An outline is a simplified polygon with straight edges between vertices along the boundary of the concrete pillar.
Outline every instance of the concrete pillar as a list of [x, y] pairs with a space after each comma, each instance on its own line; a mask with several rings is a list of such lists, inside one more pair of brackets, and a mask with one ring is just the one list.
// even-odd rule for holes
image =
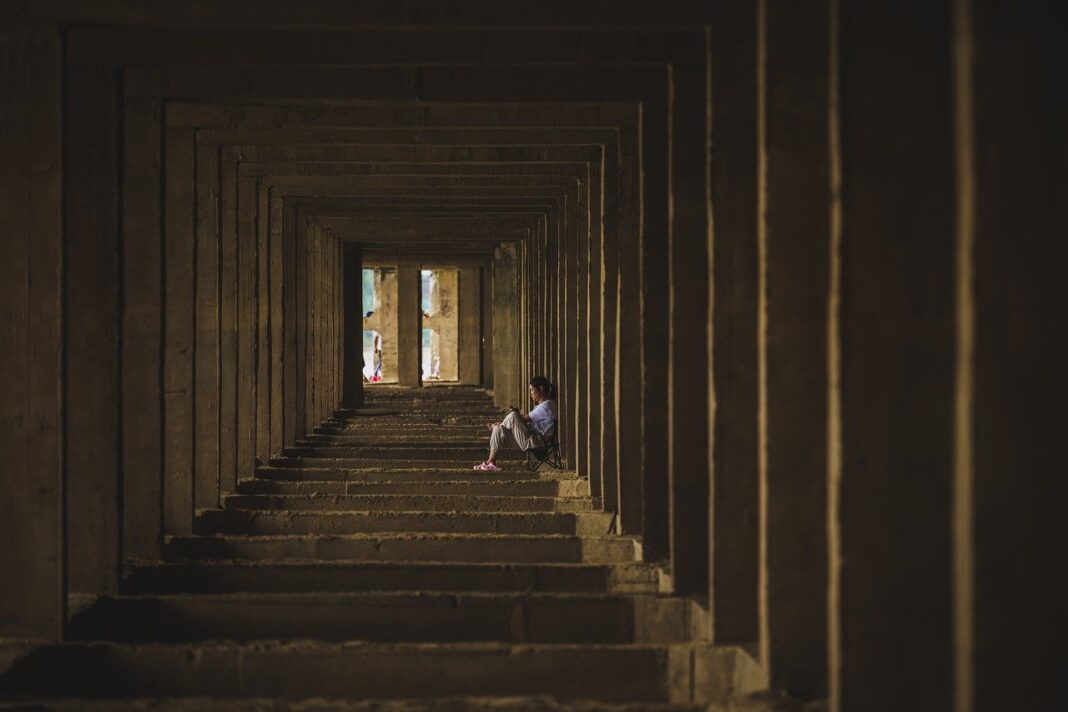
[[270, 255], [269, 202], [266, 190], [260, 190], [257, 185], [256, 201], [257, 277], [256, 305], [257, 311], [256, 384], [256, 458], [266, 464], [271, 454], [271, 344], [271, 321], [278, 316], [271, 313], [270, 280]]
[[481, 312], [481, 333], [480, 356], [482, 368], [480, 383], [484, 388], [494, 389], [494, 363], [493, 312], [493, 293], [492, 262], [480, 267], [480, 276], [481, 288], [480, 292]]
[[712, 430], [713, 453], [712, 540], [710, 601], [715, 642], [726, 644], [756, 643], [759, 638], [758, 602], [759, 536], [757, 325], [757, 268], [756, 107], [756, 4], [725, 3], [718, 6], [711, 26], [712, 158], [712, 199], [714, 218], [712, 249], [713, 298], [712, 335], [715, 414]]
[[5, 464], [0, 477], [5, 495], [0, 506], [0, 610], [0, 637], [60, 639], [65, 619], [62, 448], [64, 436], [60, 405], [62, 401], [61, 271], [63, 243], [62, 200], [62, 41], [55, 28], [17, 25], [17, 7], [0, 9], [0, 78], [0, 154], [6, 169], [0, 173], [0, 218], [4, 231], [5, 258], [0, 261], [0, 313], [4, 346], [0, 351], [0, 457]]
[[382, 313], [382, 317], [379, 322], [383, 345], [383, 371], [385, 380], [396, 384], [398, 377], [399, 358], [398, 343], [398, 323], [397, 319], [398, 299], [397, 269], [393, 267], [381, 267], [379, 287], [381, 298], [380, 308]]
[[[236, 355], [236, 479], [252, 478], [255, 468], [256, 436], [256, 375], [255, 342], [257, 326], [256, 296], [258, 263], [256, 225], [255, 219], [257, 200], [254, 179], [241, 179], [238, 189], [237, 280], [236, 322], [237, 326]], [[227, 482], [227, 489], [236, 488], [236, 482]]]
[[195, 505], [198, 509], [218, 506], [220, 483], [220, 415], [219, 409], [221, 348], [220, 317], [220, 259], [219, 202], [215, 199], [219, 194], [219, 152], [217, 146], [203, 145], [196, 148], [196, 233], [197, 245], [196, 284], [195, 419], [196, 445], [195, 476]]
[[[121, 436], [118, 231], [118, 170], [117, 121], [118, 97], [117, 46], [104, 39], [98, 49], [66, 63], [63, 109], [76, 120], [64, 120], [64, 156], [65, 310], [66, 463], [69, 494], [69, 587], [78, 592], [115, 592], [118, 585], [120, 514], [114, 494], [119, 485], [120, 465], [116, 443]], [[192, 451], [185, 477], [193, 478]], [[190, 175], [186, 191], [194, 189]], [[192, 382], [187, 403], [192, 404]], [[187, 237], [194, 240], [191, 225]], [[188, 317], [194, 307], [190, 301]]]
[[397, 273], [397, 340], [398, 356], [397, 375], [399, 385], [406, 387], [418, 387], [421, 383], [421, 338], [422, 320], [420, 306], [420, 271], [417, 264], [398, 264]]
[[920, 2], [870, 4], [849, 0], [840, 4], [839, 36], [831, 41], [841, 51], [831, 70], [841, 86], [831, 105], [838, 105], [841, 195], [834, 214], [841, 227], [841, 288], [832, 295], [832, 336], [840, 347], [839, 372], [832, 372], [832, 395], [840, 398], [840, 419], [831, 428], [841, 433], [840, 465], [832, 454], [830, 472], [830, 544], [842, 568], [831, 571], [831, 707], [850, 710], [951, 710], [954, 671], [952, 510], [954, 442], [955, 332], [955, 196], [950, 6]]
[[518, 288], [516, 251], [512, 245], [505, 244], [495, 250], [493, 269], [493, 301], [494, 349], [493, 353], [494, 367], [494, 404], [501, 408], [520, 404], [515, 401], [519, 378], [518, 371], [521, 365], [522, 354], [516, 347], [520, 342], [519, 331]]
[[1064, 276], [1068, 162], [1063, 133], [1068, 120], [1064, 89], [1062, 27], [1040, 3], [999, 1], [956, 3], [956, 68], [958, 204], [957, 277], [958, 292], [956, 501], [954, 515], [956, 572], [957, 708], [984, 712], [1005, 709], [1067, 709], [1060, 634], [1051, 616], [1064, 606], [1063, 576], [1049, 566], [1061, 557], [1063, 498], [1056, 493], [1068, 468], [1063, 429], [1068, 420], [1068, 336], [1064, 327], [1064, 306], [1068, 301]]
[[466, 266], [458, 271], [457, 309], [458, 313], [457, 338], [458, 380], [461, 384], [479, 385], [481, 379], [481, 358], [482, 354], [481, 321], [481, 268], [476, 266]]
[[235, 491], [237, 478], [238, 367], [239, 285], [239, 232], [250, 230], [248, 224], [250, 207], [242, 201], [243, 196], [247, 201], [249, 187], [246, 179], [239, 179], [236, 167], [224, 175], [220, 189], [222, 206], [219, 265], [220, 272], [219, 319], [220, 323], [219, 442], [219, 486], [222, 491]]
[[193, 370], [195, 281], [194, 276], [195, 235], [193, 231], [192, 198], [194, 167], [192, 130], [172, 129], [166, 135], [164, 270], [165, 283], [164, 388], [164, 527], [167, 534], [191, 534], [193, 513], [194, 433]]
[[799, 4], [769, 0], [761, 6], [759, 126], [760, 149], [758, 231], [760, 255], [759, 406], [759, 430], [764, 449], [759, 465], [762, 549], [760, 635], [762, 661], [774, 687], [807, 699], [826, 695], [827, 526], [828, 318], [830, 255], [829, 41], [830, 20], [827, 2]]
[[128, 72], [123, 124], [123, 253], [122, 392], [123, 524], [123, 546], [125, 555], [145, 559], [158, 558], [162, 529], [161, 490], [162, 484], [161, 377], [162, 309], [160, 274], [162, 267], [160, 231], [161, 142], [162, 134], [158, 83], [142, 75], [136, 90]]
[[706, 105], [706, 69], [702, 63], [681, 63], [674, 68], [675, 93], [671, 141], [674, 148], [672, 188], [673, 227], [668, 240], [669, 278], [668, 469], [670, 480], [671, 531], [670, 538], [672, 580], [676, 593], [704, 595], [709, 587], [710, 432], [709, 425], [713, 400], [710, 381], [708, 319], [709, 291], [708, 252], [710, 223], [708, 197], [704, 188], [708, 180], [708, 153], [693, 149], [707, 142]]
[[343, 398], [342, 403], [343, 407], [356, 407], [363, 403], [362, 361], [362, 249], [359, 243], [346, 243], [344, 247], [343, 260], [343, 281], [344, 301], [342, 310], [344, 329]]

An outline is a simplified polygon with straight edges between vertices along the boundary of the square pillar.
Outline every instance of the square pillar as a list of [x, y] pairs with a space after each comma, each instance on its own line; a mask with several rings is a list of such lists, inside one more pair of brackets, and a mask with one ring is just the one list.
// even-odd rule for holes
[[363, 404], [362, 361], [363, 319], [362, 304], [362, 247], [357, 243], [350, 243], [345, 245], [343, 257], [343, 288], [344, 292], [343, 315], [344, 330], [343, 403], [344, 407], [355, 407]]
[[400, 264], [397, 270], [397, 372], [399, 385], [405, 387], [419, 387], [421, 383], [422, 324], [420, 270], [417, 264]]
[[459, 269], [459, 277], [457, 306], [458, 310], [457, 348], [458, 352], [458, 379], [460, 384], [471, 385], [478, 385], [481, 380], [482, 343], [481, 328], [481, 268], [477, 266], [467, 266]]

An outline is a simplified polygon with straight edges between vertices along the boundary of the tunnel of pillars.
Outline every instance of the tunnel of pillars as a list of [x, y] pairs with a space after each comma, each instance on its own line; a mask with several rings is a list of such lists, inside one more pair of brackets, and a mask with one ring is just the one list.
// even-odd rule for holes
[[[1063, 322], [1063, 262], [1047, 252], [1063, 204], [1063, 88], [1042, 16], [1019, 3], [620, 3], [472, 3], [452, 20], [399, 3], [366, 3], [359, 19], [330, 3], [265, 1], [256, 13], [215, 6], [27, 1], [3, 17], [5, 82], [0, 89], [11, 249], [3, 264], [5, 517], [1, 635], [61, 638], [68, 593], [116, 592], [125, 561], [159, 559], [162, 535], [189, 533], [194, 516], [337, 409], [359, 404], [365, 388], [460, 383], [491, 388], [497, 405], [526, 404], [525, 379], [543, 373], [559, 386], [564, 457], [616, 519], [617, 533], [641, 537], [643, 558], [663, 564], [663, 589], [706, 603], [715, 642], [750, 645], [777, 687], [855, 709], [920, 709], [941, 709], [1049, 691], [1048, 586], [1049, 472], [1063, 472], [1064, 339], [1041, 326]], [[423, 272], [439, 274], [437, 304], [422, 304]], [[370, 358], [380, 337], [382, 381], [363, 383]], [[365, 310], [363, 274], [379, 286]]]

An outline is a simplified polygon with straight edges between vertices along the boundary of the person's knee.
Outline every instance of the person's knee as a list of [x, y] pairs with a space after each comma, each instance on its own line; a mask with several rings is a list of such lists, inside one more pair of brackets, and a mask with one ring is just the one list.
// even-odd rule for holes
[[510, 411], [505, 417], [503, 422], [510, 425], [514, 423], [518, 416], [515, 411]]

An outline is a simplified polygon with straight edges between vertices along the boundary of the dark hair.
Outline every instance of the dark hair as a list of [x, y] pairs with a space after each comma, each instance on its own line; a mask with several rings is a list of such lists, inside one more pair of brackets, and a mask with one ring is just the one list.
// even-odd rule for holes
[[556, 387], [544, 376], [539, 375], [530, 380], [529, 385], [538, 389], [546, 393], [549, 399], [555, 399], [556, 393]]

